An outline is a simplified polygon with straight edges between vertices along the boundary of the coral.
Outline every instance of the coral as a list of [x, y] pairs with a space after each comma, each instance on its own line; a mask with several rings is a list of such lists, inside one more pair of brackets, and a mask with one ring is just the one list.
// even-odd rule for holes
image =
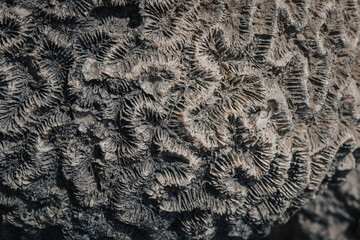
[[355, 158], [360, 148], [360, 88], [359, 1], [279, 0], [65, 0], [34, 1], [16, 0], [0, 3], [0, 206], [2, 239], [44, 239], [53, 238], [64, 239], [254, 239], [266, 236], [274, 225], [283, 223], [317, 197], [328, 184], [343, 181], [356, 164]]
[[42, 36], [43, 38], [38, 40], [41, 41], [41, 45], [36, 47], [34, 55], [37, 59], [37, 63], [40, 69], [47, 72], [51, 77], [60, 81], [64, 81], [68, 78], [68, 74], [71, 68], [74, 61], [74, 57], [70, 47], [66, 44], [66, 40], [62, 39], [55, 33], [49, 33], [45, 30]]
[[81, 18], [86, 16], [94, 6], [93, 0], [51, 0], [47, 1], [38, 1], [44, 3], [35, 6], [39, 8], [40, 15], [49, 20], [53, 22], [57, 22], [73, 20], [75, 18]]
[[[307, 206], [296, 214], [288, 223], [277, 227], [267, 239], [269, 240], [276, 239], [290, 239], [292, 240], [307, 239], [313, 240], [318, 239], [358, 239], [360, 235], [360, 227], [359, 223], [360, 209], [359, 202], [360, 198], [358, 189], [359, 179], [359, 166], [357, 166], [351, 173], [346, 176], [346, 179], [342, 178], [342, 183], [336, 185], [334, 181], [328, 186], [323, 186], [321, 190], [321, 195]], [[359, 161], [359, 149], [352, 154], [346, 156], [348, 158], [355, 158]]]
[[26, 40], [28, 34], [31, 27], [26, 23], [19, 17], [13, 14], [5, 13], [6, 10], [2, 10], [5, 12], [0, 16], [0, 29], [1, 33], [0, 38], [0, 50], [1, 54], [9, 52], [11, 53], [21, 48]]

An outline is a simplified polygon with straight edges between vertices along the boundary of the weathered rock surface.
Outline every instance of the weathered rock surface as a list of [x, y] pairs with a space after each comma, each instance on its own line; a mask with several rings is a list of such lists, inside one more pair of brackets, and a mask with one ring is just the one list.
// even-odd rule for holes
[[[291, 219], [287, 224], [273, 228], [271, 235], [265, 239], [272, 240], [303, 240], [301, 239], [318, 240], [326, 239], [329, 240], [355, 240], [360, 239], [360, 164], [346, 177], [345, 182], [336, 185], [332, 184], [327, 188], [322, 190], [320, 195], [312, 202], [294, 216]], [[355, 153], [358, 163], [360, 160], [360, 150]]]
[[250, 239], [266, 236], [274, 224], [284, 223], [300, 209], [307, 205], [330, 182], [345, 180], [347, 173], [357, 166], [353, 152], [360, 147], [360, 113], [359, 2], [355, 0], [215, 0], [53, 0], [45, 1], [7, 0], [0, 4], [0, 206], [4, 239], [12, 239], [22, 234], [30, 239], [137, 239]]
[[360, 179], [360, 170], [358, 166], [357, 170], [349, 174], [347, 181], [339, 187], [332, 186], [322, 194], [309, 206], [304, 209], [298, 216], [300, 229], [299, 230], [310, 239], [314, 240], [319, 239], [337, 240], [340, 239], [355, 240], [360, 238], [360, 185], [359, 187]]

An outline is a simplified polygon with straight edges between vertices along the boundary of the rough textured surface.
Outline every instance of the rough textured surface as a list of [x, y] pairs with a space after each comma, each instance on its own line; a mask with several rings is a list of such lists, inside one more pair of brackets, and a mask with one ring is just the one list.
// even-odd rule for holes
[[359, 185], [360, 181], [360, 168], [358, 167], [356, 172], [349, 173], [348, 181], [339, 187], [332, 186], [327, 190], [312, 204], [304, 209], [298, 217], [301, 232], [311, 240], [322, 239], [336, 240], [340, 239], [355, 240], [360, 238], [360, 195], [359, 191], [360, 189]]
[[[345, 182], [335, 185], [331, 184], [328, 188], [322, 190], [321, 195], [302, 210], [297, 213], [287, 224], [273, 228], [271, 234], [266, 240], [300, 240], [304, 239], [315, 240], [355, 240], [360, 239], [360, 164], [356, 169], [351, 172], [347, 177]], [[360, 150], [354, 155], [357, 155], [357, 161], [360, 162]]]
[[[359, 2], [354, 0], [258, 0], [189, 1], [183, 0], [42, 0], [34, 1], [8, 0], [0, 4], [0, 205], [3, 229], [20, 229], [30, 238], [45, 238], [90, 239], [247, 239], [265, 236], [273, 224], [284, 223], [296, 212], [308, 204], [329, 181], [341, 181], [355, 166], [353, 151], [360, 146], [360, 113]], [[5, 239], [20, 233], [15, 230], [3, 230]]]

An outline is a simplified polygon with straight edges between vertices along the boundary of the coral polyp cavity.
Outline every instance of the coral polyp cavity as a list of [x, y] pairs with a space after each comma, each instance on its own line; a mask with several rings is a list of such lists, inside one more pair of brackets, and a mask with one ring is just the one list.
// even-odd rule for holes
[[327, 183], [343, 180], [356, 164], [352, 153], [360, 149], [360, 68], [359, 59], [360, 7], [357, 1], [322, 1], [190, 0], [70, 0], [26, 1], [18, 0], [0, 4], [0, 200], [1, 224], [6, 228], [21, 228], [20, 232], [14, 234], [30, 237], [49, 234], [53, 230], [64, 239], [250, 239], [265, 236], [275, 224], [283, 223], [312, 200]]

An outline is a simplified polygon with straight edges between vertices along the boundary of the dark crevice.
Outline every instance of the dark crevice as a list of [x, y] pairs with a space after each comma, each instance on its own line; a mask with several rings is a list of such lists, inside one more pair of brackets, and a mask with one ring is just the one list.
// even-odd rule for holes
[[98, 19], [102, 19], [110, 17], [113, 17], [123, 19], [129, 19], [128, 26], [130, 28], [135, 28], [139, 26], [140, 26], [141, 22], [142, 22], [140, 12], [139, 14], [139, 9], [138, 5], [134, 4], [127, 4], [123, 6], [103, 6], [95, 8], [91, 11], [90, 16], [91, 16]]

